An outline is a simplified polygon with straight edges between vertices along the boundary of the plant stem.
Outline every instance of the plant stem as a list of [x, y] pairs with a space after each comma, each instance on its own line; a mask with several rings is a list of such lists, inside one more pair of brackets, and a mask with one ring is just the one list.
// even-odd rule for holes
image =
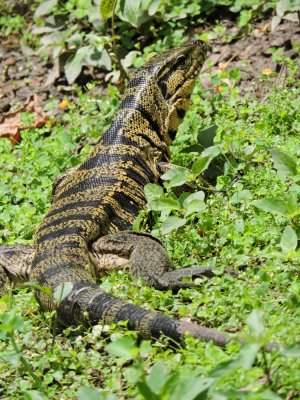
[[113, 49], [115, 56], [117, 65], [120, 72], [120, 77], [119, 81], [120, 89], [121, 93], [123, 93], [125, 88], [125, 81], [128, 80], [128, 76], [122, 64], [118, 54], [115, 36], [115, 31], [114, 27], [115, 23], [115, 12], [117, 1], [118, 0], [114, 0], [114, 2], [112, 14], [111, 23], [112, 39]]
[[[21, 354], [20, 359], [24, 367], [27, 372], [33, 379], [36, 385], [41, 392], [45, 393], [43, 386], [40, 380], [35, 374], [32, 370], [29, 364], [22, 354]], [[16, 353], [21, 353], [22, 353], [21, 349], [18, 346], [15, 340], [14, 334], [13, 332], [9, 334], [11, 341], [11, 342]]]

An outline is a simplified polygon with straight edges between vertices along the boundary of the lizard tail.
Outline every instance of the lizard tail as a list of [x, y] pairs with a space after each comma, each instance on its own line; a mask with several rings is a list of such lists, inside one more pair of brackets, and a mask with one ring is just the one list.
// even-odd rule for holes
[[149, 311], [141, 307], [127, 302], [103, 291], [95, 283], [81, 281], [74, 284], [71, 293], [64, 298], [57, 309], [59, 319], [65, 325], [95, 325], [101, 321], [106, 324], [115, 323], [122, 321], [128, 321], [128, 328], [132, 330], [138, 331], [141, 337], [146, 339], [153, 338], [157, 338], [163, 335], [178, 343], [182, 342], [186, 334], [207, 341], [211, 341], [218, 346], [225, 347], [231, 338], [226, 334], [214, 329], [209, 328], [187, 321], [182, 321], [151, 311]]

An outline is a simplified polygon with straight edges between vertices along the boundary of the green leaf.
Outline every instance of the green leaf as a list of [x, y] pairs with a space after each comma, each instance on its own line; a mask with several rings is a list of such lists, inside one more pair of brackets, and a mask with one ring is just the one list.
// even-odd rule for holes
[[179, 228], [186, 224], [187, 220], [183, 218], [180, 218], [176, 216], [171, 216], [164, 220], [164, 221], [162, 225], [161, 230], [162, 235], [168, 234], [174, 230]]
[[105, 19], [105, 21], [110, 18], [111, 18], [113, 13], [115, 1], [118, 1], [116, 0], [101, 0], [100, 7], [100, 13], [104, 21]]
[[211, 126], [200, 131], [200, 132], [197, 137], [197, 143], [205, 148], [207, 148], [211, 146], [213, 146], [215, 135], [216, 137], [216, 132], [218, 128], [219, 127], [215, 124]]
[[127, 0], [121, 3], [121, 16], [123, 20], [129, 22], [132, 26], [137, 27], [138, 27], [139, 16], [140, 12], [140, 8], [141, 0]]
[[15, 368], [19, 368], [20, 366], [22, 353], [20, 352], [16, 353], [12, 353], [7, 355], [3, 355], [1, 358], [9, 363]]
[[95, 67], [109, 71], [111, 70], [112, 66], [111, 58], [110, 57], [106, 49], [102, 48], [99, 46], [95, 47], [93, 46], [89, 48], [85, 55], [84, 62], [84, 63]]
[[78, 389], [77, 396], [77, 400], [101, 400], [105, 398], [99, 391], [93, 388], [89, 387], [81, 387]]
[[[161, 0], [151, 0], [150, 3], [149, 7], [147, 7], [148, 11], [148, 15], [151, 16], [155, 15], [161, 3]], [[142, 8], [145, 9], [145, 7]]]
[[84, 64], [84, 60], [90, 50], [90, 46], [84, 46], [79, 49], [73, 57], [70, 57], [66, 63], [64, 68], [66, 77], [69, 84], [72, 84], [80, 74], [83, 66]]
[[158, 396], [152, 392], [148, 385], [144, 382], [143, 381], [139, 381], [137, 384], [137, 387], [140, 393], [143, 397], [146, 400], [160, 400], [160, 396]]
[[236, 369], [241, 367], [241, 362], [239, 358], [231, 360], [227, 360], [218, 364], [215, 369], [211, 372], [210, 376], [218, 379], [228, 375], [229, 374]]
[[260, 344], [256, 343], [247, 343], [242, 346], [240, 350], [239, 358], [238, 358], [241, 365], [244, 369], [250, 369], [253, 365], [256, 359], [257, 354], [261, 348]]
[[254, 200], [252, 203], [255, 207], [268, 212], [280, 214], [287, 216], [289, 215], [289, 211], [286, 203], [280, 200], [274, 199], [263, 199], [259, 200]]
[[193, 164], [192, 167], [192, 171], [195, 176], [197, 176], [203, 172], [208, 166], [210, 164], [211, 160], [209, 156], [205, 156], [207, 157], [201, 157], [196, 160]]
[[240, 12], [240, 13], [237, 24], [239, 27], [243, 27], [246, 26], [251, 19], [252, 17], [252, 10], [245, 10], [245, 9]]
[[295, 345], [288, 346], [281, 351], [280, 354], [285, 357], [300, 357], [300, 343], [296, 343], [298, 344], [293, 344]]
[[161, 176], [162, 181], [163, 180], [169, 180], [169, 184], [171, 187], [175, 187], [180, 186], [186, 183], [191, 175], [189, 170], [184, 168], [178, 167], [180, 168], [177, 168], [171, 169]]
[[148, 377], [147, 378], [147, 383], [152, 392], [158, 395], [162, 387], [163, 387], [169, 376], [169, 374], [164, 364], [160, 361], [158, 361], [152, 368]]
[[293, 176], [297, 175], [297, 165], [293, 159], [291, 157], [284, 153], [276, 149], [271, 149], [270, 151], [273, 161], [275, 167], [278, 171], [281, 174], [285, 176]]
[[263, 314], [262, 310], [258, 309], [254, 309], [250, 314], [247, 319], [247, 323], [250, 329], [251, 334], [257, 339], [261, 339], [264, 335], [265, 329]]
[[114, 356], [128, 359], [132, 359], [136, 357], [139, 351], [139, 350], [136, 346], [133, 340], [128, 337], [123, 336], [125, 337], [120, 338], [113, 342], [107, 345], [107, 349], [110, 354]]
[[23, 399], [26, 400], [47, 400], [48, 398], [45, 394], [39, 391], [35, 390], [27, 390], [24, 392], [24, 396]]
[[208, 156], [212, 159], [216, 157], [221, 153], [221, 149], [220, 145], [214, 145], [216, 146], [211, 146], [205, 149], [202, 154], [203, 157]]
[[164, 196], [164, 192], [162, 187], [158, 185], [149, 183], [150, 184], [145, 185], [144, 190], [145, 195], [147, 202], [151, 202], [149, 201], [154, 200], [159, 199], [159, 198]]
[[183, 207], [185, 210], [185, 216], [187, 216], [193, 213], [197, 213], [204, 210], [206, 206], [204, 201], [205, 195], [203, 191], [199, 191], [197, 192], [192, 194], [185, 198], [183, 202]]
[[281, 237], [280, 244], [283, 253], [290, 253], [296, 250], [298, 242], [297, 234], [296, 233], [292, 227], [293, 226], [288, 225], [284, 230]]
[[45, 0], [44, 2], [43, 0], [37, 8], [34, 14], [35, 18], [37, 18], [48, 14], [53, 13], [53, 9], [54, 9], [58, 1], [59, 0]]
[[71, 282], [64, 282], [58, 286], [55, 290], [53, 294], [53, 298], [59, 303], [72, 291], [73, 287], [73, 283]]
[[196, 378], [188, 379], [183, 381], [179, 381], [174, 391], [169, 398], [171, 400], [203, 400], [207, 398], [207, 393], [209, 388], [215, 383], [215, 379], [208, 377], [210, 378]]
[[282, 19], [280, 16], [277, 15], [272, 18], [271, 27], [271, 29], [273, 32], [280, 23]]
[[241, 203], [242, 202], [246, 200], [250, 200], [253, 197], [251, 192], [247, 189], [243, 189], [245, 190], [238, 191], [233, 194], [230, 200], [230, 203], [235, 204]]
[[203, 151], [203, 147], [202, 146], [197, 144], [192, 144], [194, 145], [191, 145], [187, 147], [186, 147], [179, 152], [184, 153], [193, 153], [191, 152], [197, 153], [201, 153]]
[[254, 392], [247, 396], [246, 399], [249, 400], [253, 399], [254, 400], [283, 400], [283, 398], [279, 396], [275, 393], [273, 391], [266, 389], [268, 390]]
[[156, 199], [149, 202], [148, 205], [149, 206], [151, 210], [156, 211], [171, 210], [169, 211], [176, 210], [181, 210], [181, 206], [179, 202], [179, 201], [176, 200], [171, 198], [159, 198], [161, 199]]

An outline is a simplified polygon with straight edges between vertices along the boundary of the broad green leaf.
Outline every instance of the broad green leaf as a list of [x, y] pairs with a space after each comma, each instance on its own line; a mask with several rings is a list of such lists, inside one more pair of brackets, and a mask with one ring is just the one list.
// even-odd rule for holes
[[177, 217], [178, 216], [171, 216], [164, 220], [164, 221], [161, 228], [161, 233], [164, 235], [169, 233], [176, 229], [177, 229], [183, 226], [187, 221], [186, 219]]
[[160, 400], [160, 396], [158, 396], [154, 393], [151, 390], [149, 386], [145, 382], [141, 381], [140, 380], [137, 384], [137, 387], [140, 393], [143, 397], [143, 399], [152, 400]]
[[231, 360], [227, 360], [218, 364], [214, 370], [210, 373], [210, 376], [217, 379], [226, 376], [236, 369], [241, 367], [241, 362], [239, 358]]
[[254, 400], [283, 400], [283, 398], [279, 396], [275, 393], [272, 391], [267, 389], [267, 390], [255, 392], [253, 392], [249, 395], [247, 395], [246, 399], [249, 400], [253, 399]]
[[203, 172], [208, 166], [211, 161], [211, 160], [209, 156], [203, 157], [202, 156], [199, 158], [193, 163], [192, 167], [192, 171], [195, 176], [197, 176]]
[[271, 27], [271, 29], [273, 32], [280, 23], [282, 18], [280, 16], [276, 15], [272, 18]]
[[100, 13], [103, 19], [104, 20], [106, 21], [107, 19], [112, 17], [112, 14], [114, 9], [114, 5], [117, 0], [101, 0], [100, 7]]
[[84, 60], [90, 50], [90, 46], [86, 46], [79, 48], [79, 49], [73, 57], [69, 58], [64, 68], [66, 77], [69, 84], [72, 84], [80, 74], [83, 66], [84, 64]]
[[158, 361], [152, 368], [148, 377], [147, 378], [147, 383], [152, 392], [153, 392], [158, 395], [162, 387], [163, 387], [169, 376], [169, 374], [164, 364], [160, 361]]
[[204, 192], [200, 191], [197, 192], [192, 194], [185, 198], [183, 202], [183, 207], [185, 210], [185, 216], [187, 216], [191, 214], [192, 213], [196, 213], [204, 210], [206, 206], [204, 200], [205, 196]]
[[284, 153], [276, 149], [271, 149], [270, 151], [273, 161], [275, 167], [278, 171], [281, 174], [285, 176], [293, 176], [297, 175], [297, 165], [293, 159], [291, 157]]
[[135, 59], [136, 61], [137, 57], [141, 54], [139, 51], [134, 50], [132, 51], [131, 51], [123, 58], [121, 62], [124, 68], [128, 68], [132, 66]]
[[203, 151], [203, 147], [202, 146], [197, 144], [195, 144], [188, 146], [181, 150], [181, 153], [193, 153], [191, 152], [197, 153], [201, 153]]
[[246, 200], [250, 200], [253, 197], [251, 192], [247, 189], [245, 189], [234, 193], [231, 198], [230, 201], [232, 204], [237, 204], [242, 202]]
[[154, 200], [159, 199], [159, 198], [164, 196], [164, 192], [162, 187], [158, 185], [149, 183], [150, 184], [145, 185], [144, 189], [145, 195], [147, 202], [149, 202], [152, 200]]
[[3, 314], [0, 314], [0, 320], [1, 322], [0, 327], [0, 331], [8, 332], [12, 332], [14, 330], [22, 330], [24, 326], [24, 321], [22, 316], [17, 315], [17, 311], [16, 309], [12, 309], [12, 310]]
[[27, 390], [24, 392], [24, 396], [23, 399], [26, 400], [47, 400], [48, 398], [45, 394], [39, 391], [35, 390]]
[[299, 14], [298, 14], [300, 7], [300, 5], [298, 11], [298, 12], [289, 13], [285, 14], [283, 18], [285, 20], [291, 21], [294, 22], [299, 23]]
[[288, 346], [281, 351], [280, 354], [285, 357], [300, 357], [300, 343], [296, 343], [298, 344], [293, 344], [295, 345]]
[[293, 194], [290, 194], [289, 198], [287, 200], [287, 208], [289, 212], [290, 215], [293, 216], [299, 215], [300, 211], [300, 206], [299, 208], [298, 203], [297, 196]]
[[274, 199], [263, 199], [259, 200], [254, 200], [252, 203], [255, 207], [268, 212], [280, 214], [287, 216], [289, 215], [289, 211], [286, 203], [280, 200]]
[[202, 400], [207, 399], [207, 393], [209, 388], [215, 383], [215, 379], [208, 377], [210, 378], [193, 378], [182, 381], [179, 381], [174, 391], [169, 398], [171, 400]]
[[129, 338], [124, 336], [125, 337], [120, 338], [113, 342], [107, 345], [107, 349], [110, 354], [117, 357], [120, 357], [128, 359], [132, 359], [136, 357], [139, 351], [139, 350], [136, 346], [133, 340]]
[[198, 200], [204, 202], [205, 198], [205, 193], [203, 191], [200, 191], [193, 193], [187, 196], [183, 202], [183, 207], [187, 207], [187, 205], [191, 202], [195, 200]]
[[84, 60], [85, 64], [90, 65], [96, 67], [100, 69], [104, 69], [108, 71], [110, 71], [112, 67], [112, 64], [111, 59], [106, 49], [102, 48], [102, 46], [98, 46], [96, 47], [90, 47], [85, 56]]
[[73, 287], [73, 283], [71, 282], [65, 282], [61, 284], [55, 289], [55, 290], [53, 294], [53, 298], [59, 303], [72, 291]]
[[59, 0], [43, 0], [37, 8], [34, 15], [36, 19], [37, 18], [54, 12], [54, 7], [55, 7], [58, 1]]
[[179, 201], [176, 200], [171, 198], [162, 198], [158, 199], [155, 199], [150, 201], [148, 204], [151, 210], [155, 211], [172, 210], [180, 210], [181, 208]]
[[138, 27], [138, 25], [140, 10], [141, 0], [126, 0], [121, 3], [121, 18], [126, 21], [130, 23], [133, 27]]
[[153, 16], [157, 11], [161, 3], [161, 0], [141, 0], [141, 7], [143, 10], [147, 10], [149, 16]]
[[107, 396], [103, 394], [97, 390], [91, 387], [81, 387], [78, 389], [77, 396], [77, 400], [104, 400], [112, 399], [110, 400], [116, 399], [116, 397], [112, 395], [113, 396]]
[[216, 146], [211, 146], [205, 149], [202, 154], [203, 157], [208, 156], [212, 159], [216, 157], [221, 153], [221, 149], [220, 145], [214, 145]]
[[289, 253], [295, 251], [297, 247], [298, 241], [297, 235], [292, 226], [288, 225], [284, 230], [281, 237], [280, 244], [283, 253]]
[[189, 170], [184, 168], [177, 168], [171, 169], [161, 176], [162, 181], [163, 180], [169, 180], [169, 184], [171, 187], [175, 187], [180, 186], [184, 184], [188, 181], [190, 175], [191, 175]]
[[260, 339], [264, 334], [265, 330], [263, 314], [262, 310], [258, 309], [254, 309], [250, 314], [247, 319], [247, 323], [250, 329], [251, 334], [257, 339]]
[[205, 148], [207, 148], [211, 146], [213, 146], [214, 140], [218, 126], [215, 124], [211, 126], [200, 131], [197, 137], [197, 143]]
[[241, 365], [244, 369], [250, 369], [254, 363], [256, 358], [257, 354], [261, 347], [260, 344], [256, 343], [247, 343], [242, 346], [240, 350], [239, 356], [239, 360]]
[[283, 17], [283, 16], [287, 10], [289, 6], [290, 2], [286, 0], [279, 0], [276, 5], [276, 14], [281, 17]]
[[20, 366], [22, 353], [20, 352], [16, 353], [12, 353], [7, 355], [2, 355], [2, 357], [1, 358], [9, 363], [15, 368], [19, 368]]

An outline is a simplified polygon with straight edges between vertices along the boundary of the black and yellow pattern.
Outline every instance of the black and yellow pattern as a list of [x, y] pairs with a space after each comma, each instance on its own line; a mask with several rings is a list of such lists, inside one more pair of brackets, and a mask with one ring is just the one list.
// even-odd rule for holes
[[[141, 277], [149, 284], [160, 289], [184, 287], [188, 284], [181, 281], [184, 276], [200, 276], [203, 272], [201, 268], [174, 270], [168, 255], [158, 240], [148, 235], [124, 231], [130, 228], [139, 211], [145, 207], [144, 186], [148, 183], [157, 183], [160, 175], [159, 162], [169, 162], [169, 146], [188, 107], [193, 86], [202, 67], [208, 46], [200, 41], [191, 41], [183, 45], [158, 55], [149, 61], [137, 71], [128, 86], [118, 112], [111, 126], [85, 162], [65, 175], [55, 186], [53, 202], [42, 224], [37, 231], [35, 243], [35, 255], [32, 262], [31, 280], [55, 290], [62, 282], [72, 282], [73, 289], [57, 308], [59, 320], [64, 324], [96, 323], [100, 320], [109, 323], [127, 320], [129, 329], [138, 330], [143, 337], [157, 337], [162, 334], [179, 341], [187, 330], [195, 337], [206, 337], [224, 343], [224, 336], [212, 335], [210, 331], [195, 324], [179, 321], [144, 309], [121, 300], [104, 292], [95, 284], [91, 271], [91, 265], [98, 276], [112, 267], [129, 267], [134, 276]], [[43, 310], [52, 310], [56, 305], [44, 292], [37, 292], [37, 298]]]

